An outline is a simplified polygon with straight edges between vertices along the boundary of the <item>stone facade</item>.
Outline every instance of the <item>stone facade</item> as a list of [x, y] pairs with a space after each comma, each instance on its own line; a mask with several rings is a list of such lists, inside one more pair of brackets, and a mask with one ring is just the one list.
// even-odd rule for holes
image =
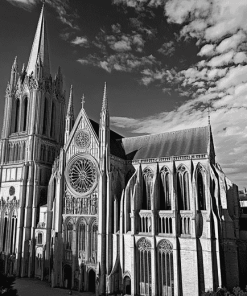
[[[19, 73], [16, 59], [12, 67], [10, 82], [6, 89], [4, 122], [0, 146], [1, 156], [0, 178], [1, 182], [0, 219], [0, 235], [1, 269], [7, 273], [14, 273], [19, 276], [33, 276], [51, 281], [52, 286], [71, 288], [81, 291], [95, 291], [97, 295], [120, 293], [131, 295], [200, 295], [205, 291], [223, 286], [232, 287], [246, 284], [247, 272], [247, 247], [246, 230], [240, 228], [240, 209], [237, 186], [228, 179], [215, 161], [215, 156], [211, 126], [155, 135], [125, 138], [110, 130], [107, 93], [105, 84], [99, 124], [89, 119], [83, 105], [75, 121], [73, 106], [73, 88], [71, 87], [68, 106], [66, 115], [62, 77], [60, 69], [53, 80], [50, 75], [48, 50], [43, 6], [28, 66]], [[43, 47], [41, 51], [39, 41]]]

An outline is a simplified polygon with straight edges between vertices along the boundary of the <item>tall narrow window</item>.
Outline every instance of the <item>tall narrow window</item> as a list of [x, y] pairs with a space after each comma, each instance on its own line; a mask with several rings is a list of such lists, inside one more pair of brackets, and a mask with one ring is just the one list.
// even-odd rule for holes
[[42, 233], [38, 233], [38, 244], [42, 244]]
[[153, 187], [153, 175], [154, 177], [153, 171], [149, 168], [145, 168], [143, 172], [143, 200], [142, 209], [147, 210], [151, 210], [151, 202]]
[[18, 99], [16, 99], [16, 108], [15, 119], [15, 123], [14, 132], [18, 132], [19, 130], [19, 120], [20, 104], [20, 100]]
[[15, 253], [15, 249], [16, 237], [17, 224], [17, 220], [16, 216], [14, 216], [12, 217], [11, 230], [11, 240], [10, 251], [11, 253]]
[[4, 226], [3, 241], [3, 251], [5, 251], [6, 247], [6, 241], [8, 226], [8, 219], [6, 216], [4, 219]]
[[55, 118], [55, 105], [53, 101], [52, 106], [51, 118], [50, 133], [50, 137], [53, 137], [54, 132]]
[[159, 295], [166, 296], [170, 296], [174, 295], [174, 282], [173, 261], [173, 249], [172, 245], [169, 241], [165, 240], [163, 240], [159, 243], [158, 248], [158, 266], [159, 278], [158, 276], [159, 282], [159, 288], [160, 292]]
[[167, 168], [165, 167], [163, 168], [162, 169], [160, 175], [160, 210], [170, 210], [171, 208], [170, 190], [169, 177], [169, 172]]
[[71, 249], [73, 237], [73, 224], [70, 222], [68, 222], [67, 227], [66, 242], [66, 249], [72, 250]]
[[197, 176], [197, 188], [198, 204], [198, 209], [201, 210], [206, 210], [206, 206], [205, 193], [205, 188], [203, 180], [203, 177], [201, 171], [198, 171]]
[[86, 226], [84, 222], [82, 220], [79, 225], [78, 232], [78, 252], [80, 255], [80, 257], [84, 259], [85, 258], [86, 242]]
[[24, 105], [23, 103], [24, 107], [24, 114], [23, 112], [24, 118], [23, 127], [23, 131], [26, 131], [27, 127], [27, 123], [28, 111], [28, 99], [26, 96], [24, 99]]
[[185, 167], [182, 166], [179, 170], [178, 174], [177, 175], [177, 193], [179, 210], [190, 210], [189, 191], [189, 175], [185, 168]]
[[95, 263], [97, 259], [97, 241], [98, 229], [98, 225], [94, 223], [91, 228], [91, 257], [93, 262]]
[[46, 97], [44, 103], [44, 107], [43, 122], [43, 133], [41, 134], [46, 135], [47, 131], [48, 116], [47, 111], [48, 113], [48, 104], [47, 99]]
[[139, 265], [140, 270], [139, 279], [139, 283], [140, 295], [152, 295], [152, 282], [151, 261], [151, 245], [150, 241], [144, 238], [143, 238], [139, 240], [137, 245], [139, 257], [139, 261], [140, 267]]

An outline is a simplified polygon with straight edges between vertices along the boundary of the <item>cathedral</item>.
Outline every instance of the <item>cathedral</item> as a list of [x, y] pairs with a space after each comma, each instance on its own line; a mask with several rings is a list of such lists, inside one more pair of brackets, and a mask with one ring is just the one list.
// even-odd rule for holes
[[215, 159], [215, 151], [210, 121], [204, 127], [126, 138], [111, 130], [106, 83], [104, 87], [99, 124], [89, 118], [82, 102], [81, 110], [75, 119], [73, 104], [73, 87], [71, 87], [67, 107], [61, 70], [52, 78], [50, 70], [48, 42], [45, 17], [45, 9], [43, 4], [27, 67], [19, 69], [15, 58], [5, 96], [5, 106], [0, 148], [0, 266], [2, 272], [22, 277], [36, 277], [50, 282], [52, 287], [60, 287], [82, 291], [91, 291], [97, 295], [116, 294], [128, 295], [177, 296], [201, 295], [206, 291], [224, 287], [246, 286], [247, 273], [247, 230], [242, 229], [241, 214], [237, 186], [228, 179]]

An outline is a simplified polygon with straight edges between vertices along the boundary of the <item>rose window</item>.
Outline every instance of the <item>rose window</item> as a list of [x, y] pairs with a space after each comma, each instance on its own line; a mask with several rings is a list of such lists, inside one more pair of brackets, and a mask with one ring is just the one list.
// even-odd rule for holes
[[76, 133], [75, 138], [75, 143], [77, 147], [82, 149], [87, 148], [90, 144], [90, 136], [88, 132], [84, 130], [80, 130]]
[[78, 196], [84, 195], [89, 193], [92, 192], [96, 185], [97, 181], [97, 173], [96, 164], [92, 157], [87, 156], [83, 155], [78, 155], [72, 159], [69, 163], [67, 168], [66, 177], [67, 182], [71, 190], [75, 194]]

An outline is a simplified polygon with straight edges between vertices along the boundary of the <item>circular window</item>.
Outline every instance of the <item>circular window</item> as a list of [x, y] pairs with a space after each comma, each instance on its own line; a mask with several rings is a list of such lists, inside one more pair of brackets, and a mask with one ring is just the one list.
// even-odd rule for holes
[[66, 169], [66, 175], [65, 173], [67, 183], [70, 189], [75, 195], [80, 196], [85, 195], [91, 193], [94, 189], [97, 183], [97, 168], [95, 160], [91, 156], [87, 155], [80, 154], [75, 156], [69, 161], [69, 162]]
[[89, 133], [85, 130], [78, 130], [75, 135], [75, 143], [78, 148], [83, 149], [87, 148], [90, 144], [90, 137]]
[[15, 194], [15, 187], [11, 186], [9, 189], [9, 195], [11, 196]]

